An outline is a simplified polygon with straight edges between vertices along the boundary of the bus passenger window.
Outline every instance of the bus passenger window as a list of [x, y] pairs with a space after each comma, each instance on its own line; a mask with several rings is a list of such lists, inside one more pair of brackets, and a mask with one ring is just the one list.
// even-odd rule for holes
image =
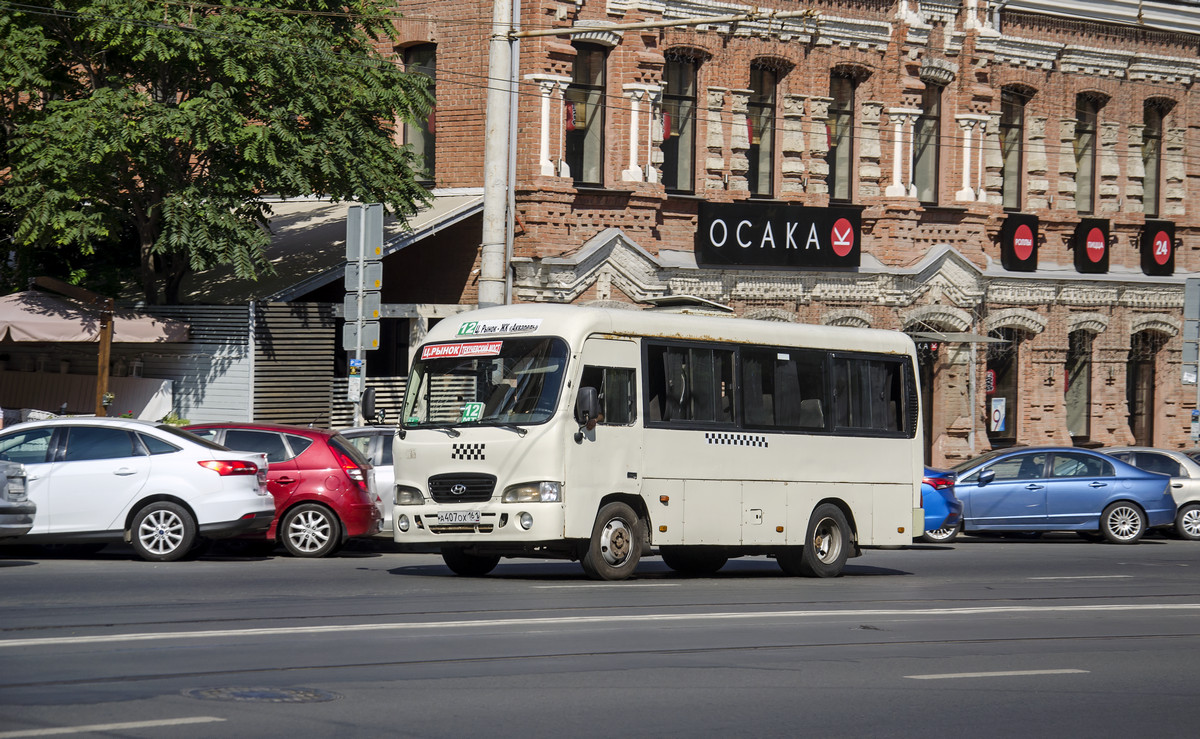
[[648, 396], [650, 404], [648, 411], [651, 419], [666, 422], [684, 422], [732, 424], [734, 416], [733, 384], [733, 350], [714, 350], [707, 347], [666, 347], [650, 346], [647, 351]]

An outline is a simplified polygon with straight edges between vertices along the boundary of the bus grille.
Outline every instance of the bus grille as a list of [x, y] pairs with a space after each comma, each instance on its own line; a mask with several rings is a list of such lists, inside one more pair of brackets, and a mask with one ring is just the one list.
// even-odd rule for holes
[[496, 476], [480, 474], [467, 474], [447, 474], [430, 477], [428, 483], [430, 495], [436, 503], [481, 502], [489, 500], [492, 496], [496, 483]]

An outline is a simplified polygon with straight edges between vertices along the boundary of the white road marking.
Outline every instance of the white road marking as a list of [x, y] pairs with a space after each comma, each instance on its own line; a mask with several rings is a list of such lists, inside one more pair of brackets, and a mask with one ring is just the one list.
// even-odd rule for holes
[[976, 678], [993, 677], [1026, 676], [1043, 675], [1086, 674], [1090, 671], [1077, 669], [1050, 669], [1048, 670], [1031, 670], [984, 672], [913, 675], [904, 676], [904, 678], [922, 680]]
[[510, 627], [526, 630], [556, 626], [608, 625], [644, 622], [692, 622], [812, 619], [832, 618], [867, 619], [879, 617], [952, 617], [1007, 614], [1037, 615], [1055, 613], [1079, 614], [1109, 612], [1200, 611], [1200, 603], [1127, 604], [1040, 606], [996, 606], [952, 608], [905, 609], [772, 611], [693, 613], [660, 613], [532, 618], [527, 617], [449, 621], [341, 624], [175, 632], [114, 634], [0, 640], [0, 648], [29, 647], [181, 640], [227, 639], [241, 637], [282, 636], [363, 631], [416, 631], [421, 630]]
[[[536, 589], [574, 589], [601, 588], [612, 587], [613, 583], [595, 583], [593, 584], [550, 585], [538, 585], [532, 586]], [[678, 587], [680, 583], [627, 583], [619, 586], [623, 588], [628, 587]]]
[[1125, 579], [1135, 577], [1131, 575], [1098, 575], [1094, 576], [1052, 576], [1034, 577], [1026, 578], [1030, 580], [1084, 580], [1107, 579]]
[[69, 727], [60, 727], [0, 732], [0, 739], [16, 739], [22, 737], [35, 737], [115, 731], [206, 723], [226, 721], [222, 718], [205, 716], [196, 717], [136, 722], [88, 725]]

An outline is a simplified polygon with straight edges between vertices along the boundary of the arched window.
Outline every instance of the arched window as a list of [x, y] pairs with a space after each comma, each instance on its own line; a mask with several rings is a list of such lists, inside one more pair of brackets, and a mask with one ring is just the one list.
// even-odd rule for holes
[[[434, 182], [436, 161], [435, 154], [436, 119], [435, 110], [431, 110], [428, 117], [424, 120], [413, 123], [406, 123], [404, 131], [404, 143], [410, 145], [419, 159], [421, 170], [419, 177], [424, 184]], [[436, 82], [436, 44], [423, 44], [404, 49], [403, 55], [406, 72], [424, 74]], [[431, 82], [430, 87], [431, 94], [435, 93], [435, 82]]]
[[827, 156], [828, 172], [828, 184], [830, 199], [836, 201], [850, 201], [852, 197], [852, 188], [854, 153], [854, 108], [857, 83], [856, 78], [835, 70], [830, 76], [830, 96], [832, 100], [828, 111], [827, 130], [829, 149]]
[[1143, 140], [1141, 153], [1144, 170], [1143, 191], [1143, 202], [1144, 212], [1147, 217], [1155, 217], [1159, 216], [1161, 148], [1162, 144], [1164, 110], [1157, 102], [1148, 101], [1144, 108], [1144, 119]]
[[572, 69], [572, 80], [565, 92], [565, 158], [575, 185], [603, 185], [603, 132], [605, 117], [605, 97], [607, 48], [598, 44], [578, 43], [573, 44], [577, 52]]
[[1064, 388], [1064, 399], [1068, 431], [1074, 442], [1085, 441], [1090, 438], [1092, 345], [1094, 334], [1083, 329], [1070, 332], [1066, 366]]
[[913, 178], [918, 200], [925, 204], [937, 204], [939, 196], [938, 189], [938, 177], [941, 119], [941, 103], [942, 87], [927, 81], [923, 94], [920, 114], [916, 119], [914, 130]]
[[1138, 445], [1154, 446], [1154, 412], [1155, 400], [1156, 360], [1168, 337], [1161, 333], [1153, 331], [1140, 331], [1132, 335], [1131, 346], [1126, 371], [1126, 391], [1129, 415], [1128, 420], [1130, 430], [1134, 437], [1134, 443]]
[[1096, 143], [1098, 118], [1101, 103], [1095, 96], [1080, 93], [1076, 98], [1076, 119], [1074, 145], [1074, 151], [1076, 163], [1076, 210], [1082, 214], [1094, 213], [1095, 187]]
[[1024, 118], [1027, 96], [1021, 89], [1009, 87], [1001, 91], [1001, 111], [999, 127], [1002, 167], [1002, 205], [1005, 210], [1019, 211], [1023, 204], [1023, 160]]
[[697, 102], [697, 79], [698, 61], [684, 52], [667, 52], [664, 72], [663, 113], [663, 150], [662, 182], [669, 192], [690, 193], [694, 191], [695, 130]]
[[1003, 341], [988, 344], [985, 389], [988, 418], [988, 437], [994, 446], [1007, 446], [1016, 442], [1017, 422], [1019, 416], [1019, 396], [1018, 375], [1021, 344], [1025, 336], [1024, 332], [1011, 328], [1000, 328], [991, 331], [989, 335]]
[[759, 65], [752, 65], [750, 72], [750, 94], [748, 102], [749, 168], [748, 178], [750, 194], [766, 197], [771, 196], [773, 183], [774, 139], [777, 76], [775, 71]]

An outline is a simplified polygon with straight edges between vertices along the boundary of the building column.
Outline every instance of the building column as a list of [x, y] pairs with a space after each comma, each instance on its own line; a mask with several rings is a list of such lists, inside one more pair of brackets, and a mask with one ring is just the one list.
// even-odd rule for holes
[[859, 187], [858, 191], [859, 197], [868, 198], [879, 197], [882, 177], [881, 165], [880, 120], [884, 103], [866, 100], [859, 108], [861, 122], [859, 127], [860, 137], [860, 145], [858, 151]]
[[[975, 114], [962, 114], [956, 116], [956, 121], [963, 130], [963, 169], [962, 188], [957, 192], [955, 197], [956, 201], [975, 201], [977, 197], [976, 188], [971, 187], [972, 179], [971, 175], [972, 161], [972, 143], [974, 128], [979, 127], [981, 131], [981, 143], [982, 141], [982, 133], [986, 128], [987, 116]], [[980, 188], [978, 197], [983, 198], [982, 188]], [[979, 163], [980, 170], [982, 170], [982, 158]], [[979, 149], [982, 156], [982, 142]]]
[[[1098, 133], [1098, 154], [1097, 171], [1098, 179], [1096, 213], [1115, 213], [1120, 211], [1118, 179], [1120, 175], [1120, 163], [1116, 148], [1121, 123], [1113, 122], [1100, 122]], [[1138, 153], [1131, 149], [1130, 153], [1133, 158], [1140, 158]]]
[[1027, 181], [1027, 191], [1028, 197], [1025, 203], [1026, 209], [1041, 209], [1049, 207], [1050, 187], [1048, 177], [1048, 166], [1045, 146], [1047, 117], [1041, 116], [1031, 116], [1027, 118], [1028, 130], [1027, 136], [1028, 148], [1028, 160], [1025, 166]]
[[1136, 213], [1144, 213], [1144, 194], [1145, 166], [1140, 152], [1144, 142], [1143, 134], [1146, 127], [1142, 124], [1130, 124], [1126, 127], [1128, 131], [1127, 148], [1129, 153], [1126, 178], [1125, 201], [1122, 208], [1125, 212]]
[[[913, 108], [894, 108], [886, 110], [893, 125], [893, 173], [892, 184], [887, 187], [885, 193], [886, 197], [915, 197], [915, 185], [912, 180], [913, 154], [913, 131], [915, 122], [921, 111]], [[904, 151], [903, 143], [905, 127], [909, 131], [907, 152]], [[903, 164], [907, 162], [907, 177], [902, 179], [904, 172]]]
[[804, 149], [803, 116], [804, 118], [806, 95], [786, 94], [783, 97], [783, 122], [781, 134], [782, 161], [781, 165], [782, 183], [781, 189], [784, 194], [803, 194], [806, 181], [806, 169], [803, 157]]
[[1076, 210], [1077, 178], [1077, 167], [1073, 153], [1075, 144], [1075, 132], [1077, 121], [1073, 118], [1063, 118], [1060, 123], [1059, 168], [1058, 195], [1061, 201], [1057, 207], [1063, 210]]
[[810, 195], [827, 194], [829, 169], [827, 159], [828, 151], [828, 109], [834, 99], [826, 97], [812, 97], [808, 99], [810, 120], [808, 176], [805, 192]]
[[706, 112], [706, 136], [705, 141], [706, 151], [705, 168], [706, 172], [705, 189], [712, 190], [721, 190], [726, 188], [725, 170], [726, 166], [724, 150], [724, 117], [725, 99], [728, 92], [727, 88], [711, 87], [707, 89]]
[[745, 191], [749, 190], [749, 160], [748, 155], [750, 144], [748, 103], [752, 90], [732, 90], [732, 126], [730, 142], [731, 155], [730, 162], [730, 178], [728, 189]]
[[1162, 185], [1163, 189], [1162, 212], [1165, 217], [1182, 216], [1186, 213], [1185, 202], [1186, 193], [1185, 138], [1187, 129], [1180, 127], [1174, 127], [1164, 130], [1162, 163], [1163, 175]]
[[[561, 93], [570, 81], [569, 77], [541, 74], [529, 74], [524, 78], [538, 85], [541, 100], [540, 117], [539, 158], [539, 173], [544, 176], [555, 176], [555, 169], [550, 150], [550, 136], [551, 126], [550, 116], [552, 107], [551, 103], [556, 89]], [[562, 160], [561, 150], [558, 159]], [[562, 105], [559, 109], [561, 114]]]
[[630, 101], [629, 153], [628, 166], [622, 173], [622, 181], [644, 181], [646, 174], [638, 162], [639, 144], [640, 111], [642, 101], [649, 98], [655, 87], [642, 84], [626, 84], [623, 89], [626, 96]]

